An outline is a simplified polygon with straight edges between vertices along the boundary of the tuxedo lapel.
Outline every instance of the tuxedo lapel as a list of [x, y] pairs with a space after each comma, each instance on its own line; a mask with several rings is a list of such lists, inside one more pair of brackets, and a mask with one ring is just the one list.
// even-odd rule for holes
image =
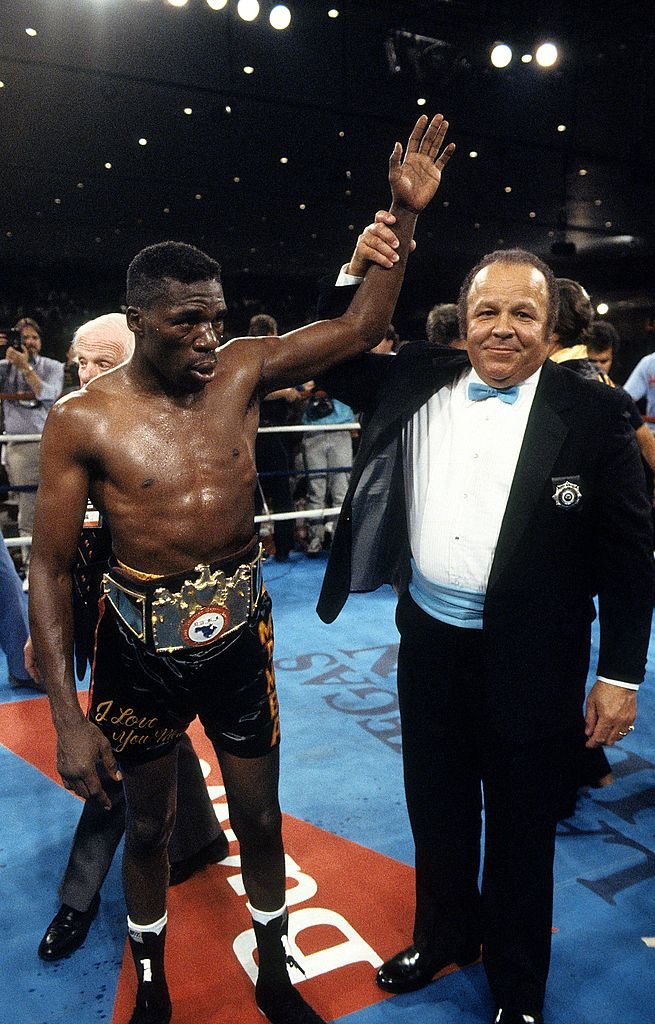
[[[381, 437], [398, 431], [399, 424], [403, 425], [439, 389], [450, 382], [469, 365], [467, 355], [460, 350], [440, 349], [428, 344], [412, 343], [408, 348], [407, 356], [395, 356], [398, 361], [398, 371], [390, 373], [379, 400], [376, 411], [363, 434], [357, 458], [358, 464], [364, 465], [371, 451], [379, 445]], [[411, 351], [416, 344], [416, 351]]]
[[566, 380], [557, 379], [561, 376], [552, 363], [548, 360], [543, 368], [533, 403], [501, 527], [488, 583], [487, 592], [491, 590], [503, 573], [519, 543], [542, 492], [544, 484], [552, 475], [552, 470], [569, 430], [569, 426], [561, 414], [570, 404]]

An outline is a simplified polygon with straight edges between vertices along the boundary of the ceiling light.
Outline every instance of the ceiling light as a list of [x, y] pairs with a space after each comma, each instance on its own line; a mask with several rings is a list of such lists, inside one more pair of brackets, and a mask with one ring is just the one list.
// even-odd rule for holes
[[596, 308], [596, 312], [600, 315], [605, 315], [609, 312], [609, 308], [608, 304], [604, 302], [600, 302]]
[[281, 157], [280, 159], [280, 163], [283, 164], [287, 164], [288, 162], [288, 158], [286, 157]]
[[111, 169], [112, 168], [112, 164], [109, 162], [105, 162], [104, 166], [106, 170], [107, 169]]
[[61, 198], [56, 198], [55, 197], [54, 202], [56, 205], [61, 205], [62, 201]]
[[547, 42], [542, 44], [537, 48], [535, 56], [538, 64], [542, 67], [551, 67], [557, 62], [559, 54], [556, 45], [550, 42]]
[[531, 63], [533, 59], [533, 58], [532, 54], [528, 53], [521, 55], [521, 62], [525, 64]]
[[76, 186], [78, 189], [82, 190], [84, 187], [84, 183], [82, 182], [78, 182]]
[[194, 197], [196, 200], [200, 200], [203, 198], [201, 193], [196, 193]]
[[233, 178], [233, 182], [238, 184], [239, 182], [240, 184], [240, 177], [236, 176]]
[[184, 114], [189, 116], [192, 115], [193, 111], [191, 107], [185, 107], [183, 110]]
[[207, 0], [207, 4], [211, 9], [216, 11], [221, 10], [226, 6], [228, 0]]
[[25, 30], [26, 34], [31, 37], [35, 37], [37, 36], [37, 32], [34, 28], [28, 27]]
[[530, 211], [529, 214], [529, 218], [533, 219], [536, 218], [536, 212], [534, 211]]
[[179, 8], [186, 6], [189, 0], [168, 0], [169, 5]]
[[5, 86], [5, 82], [0, 80], [0, 88], [4, 88]]
[[272, 27], [277, 30], [283, 30], [287, 28], [291, 21], [291, 11], [284, 5], [280, 4], [273, 7], [269, 16], [269, 20]]
[[255, 20], [259, 13], [259, 5], [258, 0], [239, 0], [237, 7], [237, 11], [239, 15], [244, 21], [251, 22]]
[[594, 200], [594, 204], [596, 207], [600, 207], [602, 204], [602, 200], [600, 199], [596, 199]]
[[334, 19], [338, 17], [340, 12], [336, 9], [332, 8], [332, 9], [328, 10], [328, 17]]
[[583, 168], [580, 168], [578, 172], [579, 177], [580, 176], [586, 176], [588, 173], [587, 169]]
[[142, 147], [147, 145], [147, 139], [144, 137], [140, 138], [139, 138], [138, 142], [141, 147], [142, 145]]
[[612, 227], [612, 222], [610, 221], [606, 221], [605, 224], [605, 228], [609, 229], [610, 228]]
[[496, 43], [492, 49], [490, 55], [490, 59], [493, 66], [497, 68], [503, 68], [509, 65], [512, 59], [512, 50], [507, 44], [501, 43]]
[[254, 68], [251, 66], [244, 66], [243, 71], [245, 74], [250, 75], [254, 73]]
[[345, 136], [345, 132], [342, 130], [338, 132], [339, 139], [340, 138], [344, 138]]
[[504, 191], [508, 194], [512, 192], [512, 187], [510, 186], [505, 186]]
[[306, 204], [304, 203], [299, 204], [299, 210], [305, 210], [306, 208]]
[[565, 132], [567, 130], [567, 126], [563, 124], [559, 124], [557, 127], [557, 131], [561, 133]]
[[426, 98], [420, 97], [417, 100], [417, 105], [422, 106], [426, 105], [427, 101]]
[[232, 113], [232, 109], [231, 106], [227, 105], [225, 107], [225, 111], [227, 114], [231, 114]]
[[469, 152], [469, 157], [472, 159], [476, 159], [478, 156], [478, 152], [474, 150], [473, 150]]

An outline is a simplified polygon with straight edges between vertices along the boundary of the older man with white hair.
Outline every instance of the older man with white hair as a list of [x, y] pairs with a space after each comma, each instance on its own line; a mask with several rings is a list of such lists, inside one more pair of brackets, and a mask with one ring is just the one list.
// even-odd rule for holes
[[134, 336], [128, 327], [125, 314], [111, 312], [89, 321], [78, 328], [73, 337], [72, 348], [79, 366], [79, 379], [82, 386], [86, 385], [95, 377], [129, 360], [134, 352]]

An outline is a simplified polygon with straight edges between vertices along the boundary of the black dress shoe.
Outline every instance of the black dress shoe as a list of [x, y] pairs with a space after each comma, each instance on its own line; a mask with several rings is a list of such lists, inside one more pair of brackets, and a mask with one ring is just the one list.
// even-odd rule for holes
[[543, 1017], [541, 1013], [536, 1013], [530, 1014], [499, 1008], [492, 1024], [543, 1024]]
[[464, 951], [461, 956], [439, 957], [423, 951], [412, 945], [383, 964], [377, 971], [376, 982], [380, 988], [393, 993], [402, 993], [417, 990], [430, 982], [439, 971], [453, 963], [460, 967], [473, 963], [479, 958], [480, 952], [479, 945]]
[[50, 923], [38, 947], [38, 954], [41, 959], [49, 962], [58, 960], [71, 954], [84, 942], [91, 924], [97, 913], [100, 902], [100, 898], [97, 893], [87, 911], [78, 911], [64, 903]]
[[181, 884], [202, 868], [210, 864], [218, 863], [228, 855], [229, 847], [227, 838], [222, 831], [214, 840], [186, 859], [174, 862], [170, 864], [169, 886], [173, 886]]

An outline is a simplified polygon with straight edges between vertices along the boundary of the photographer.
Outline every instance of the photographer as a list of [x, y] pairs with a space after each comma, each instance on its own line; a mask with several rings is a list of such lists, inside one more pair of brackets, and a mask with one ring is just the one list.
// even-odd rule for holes
[[[4, 427], [6, 434], [41, 434], [49, 410], [62, 392], [64, 367], [60, 362], [40, 355], [42, 341], [40, 328], [34, 320], [22, 317], [9, 334], [5, 357], [0, 360], [0, 392], [9, 396], [2, 400]], [[10, 484], [19, 487], [38, 484], [40, 442], [6, 442], [6, 467]], [[35, 491], [18, 491], [18, 527], [20, 536], [31, 536], [36, 496]], [[23, 560], [25, 570], [29, 561], [29, 548], [23, 548]]]

